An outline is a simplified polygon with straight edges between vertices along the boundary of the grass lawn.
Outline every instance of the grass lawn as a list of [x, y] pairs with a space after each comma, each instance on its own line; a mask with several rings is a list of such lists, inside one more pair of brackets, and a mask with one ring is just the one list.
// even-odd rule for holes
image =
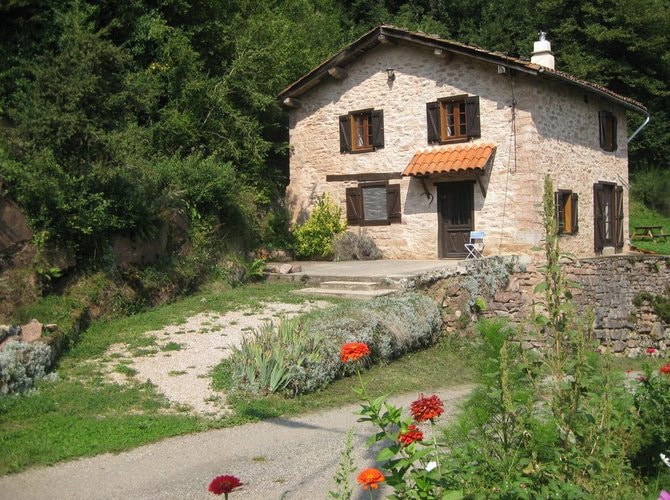
[[[663, 227], [663, 232], [666, 234], [670, 233], [670, 217], [665, 216], [643, 205], [641, 202], [631, 199], [630, 202], [630, 234], [632, 234], [635, 226], [642, 226], [659, 225]], [[670, 255], [670, 237], [663, 241], [659, 240], [655, 241], [636, 239], [632, 240], [632, 245], [639, 249], [649, 251], [660, 254]]]
[[[36, 389], [25, 394], [0, 398], [0, 474], [16, 472], [34, 465], [52, 464], [64, 460], [107, 452], [117, 452], [172, 436], [239, 424], [274, 416], [299, 413], [356, 402], [357, 398], [351, 390], [355, 382], [351, 379], [338, 381], [325, 390], [291, 400], [276, 397], [253, 399], [231, 398], [235, 414], [225, 419], [214, 420], [188, 414], [186, 410], [171, 404], [149, 383], [122, 386], [108, 383], [101, 368], [91, 360], [103, 355], [110, 344], [124, 342], [137, 349], [153, 345], [154, 340], [145, 332], [183, 321], [188, 317], [204, 311], [225, 312], [244, 307], [260, 308], [263, 301], [303, 302], [306, 298], [289, 293], [295, 286], [281, 283], [265, 283], [230, 289], [212, 288], [197, 295], [126, 318], [96, 322], [82, 334], [80, 342], [62, 358], [57, 369], [60, 380], [53, 382], [41, 382]], [[457, 343], [444, 342], [432, 348], [409, 355], [386, 366], [373, 367], [362, 375], [372, 394], [398, 393], [438, 388], [472, 381], [473, 372], [468, 368], [468, 350]], [[227, 385], [224, 365], [213, 374], [215, 384], [222, 390]]]

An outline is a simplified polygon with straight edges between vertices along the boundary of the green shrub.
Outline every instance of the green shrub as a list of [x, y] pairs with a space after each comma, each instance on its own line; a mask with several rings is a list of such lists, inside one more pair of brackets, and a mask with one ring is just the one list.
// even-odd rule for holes
[[667, 216], [670, 216], [670, 199], [667, 194], [670, 192], [670, 170], [666, 169], [655, 168], [636, 172], [632, 177], [631, 188], [631, 196], [638, 200], [642, 201], [645, 205]]
[[334, 237], [333, 244], [333, 248], [334, 260], [338, 261], [359, 260], [376, 260], [382, 258], [382, 254], [371, 237], [365, 234], [359, 234], [351, 232], [344, 232]]
[[298, 256], [302, 258], [326, 258], [331, 256], [333, 252], [332, 244], [334, 236], [346, 230], [346, 222], [342, 220], [342, 212], [341, 208], [337, 206], [329, 195], [325, 193], [317, 198], [313, 212], [307, 221], [296, 229], [294, 233], [296, 241], [296, 251]]
[[0, 396], [23, 391], [30, 389], [36, 381], [44, 377], [51, 364], [51, 348], [42, 342], [27, 343], [20, 341], [13, 341], [6, 345], [0, 352]]
[[340, 349], [343, 344], [349, 342], [366, 342], [372, 351], [370, 362], [386, 362], [403, 354], [434, 343], [437, 339], [440, 323], [440, 315], [437, 307], [429, 298], [416, 294], [407, 294], [399, 297], [383, 297], [369, 301], [343, 305], [312, 313], [300, 320], [283, 321], [278, 325], [268, 324], [243, 341], [242, 345], [233, 351], [230, 362], [234, 382], [238, 388], [249, 392], [265, 394], [279, 392], [291, 395], [312, 392], [328, 384], [341, 375], [353, 373], [353, 367], [343, 365], [340, 361]]
[[670, 375], [666, 375], [652, 372], [651, 366], [647, 364], [644, 369], [644, 376], [640, 377], [638, 386], [635, 391], [635, 406], [639, 414], [638, 426], [641, 434], [641, 444], [639, 449], [633, 457], [633, 465], [639, 468], [646, 476], [654, 478], [660, 473], [664, 472], [669, 476], [667, 469], [659, 459], [659, 453], [670, 454]]

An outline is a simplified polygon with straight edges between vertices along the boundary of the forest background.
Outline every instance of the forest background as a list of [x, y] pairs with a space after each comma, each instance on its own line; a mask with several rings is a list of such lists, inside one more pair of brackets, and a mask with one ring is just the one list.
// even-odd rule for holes
[[[118, 234], [149, 240], [164, 226], [181, 218], [188, 222], [188, 241], [173, 248], [173, 256], [191, 259], [182, 288], [190, 288], [221, 254], [216, 249], [231, 245], [245, 251], [264, 245], [269, 248], [290, 245], [282, 196], [288, 179], [288, 117], [275, 96], [280, 90], [371, 28], [383, 22], [527, 59], [540, 30], [546, 31], [555, 51], [557, 68], [642, 102], [651, 111], [651, 124], [629, 145], [630, 170], [666, 169], [670, 155], [670, 4], [665, 0], [288, 0], [124, 0], [6, 0], [0, 4], [0, 195], [14, 199], [27, 214], [39, 248], [55, 244], [67, 249], [79, 268], [110, 264], [110, 239]], [[643, 121], [640, 115], [629, 116], [629, 133]]]

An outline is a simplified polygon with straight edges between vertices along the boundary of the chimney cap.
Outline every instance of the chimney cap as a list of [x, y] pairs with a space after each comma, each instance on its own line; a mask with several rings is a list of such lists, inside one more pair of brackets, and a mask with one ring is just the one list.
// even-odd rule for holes
[[547, 33], [545, 31], [541, 31], [538, 33], [539, 39], [539, 41], [546, 41], [546, 39]]

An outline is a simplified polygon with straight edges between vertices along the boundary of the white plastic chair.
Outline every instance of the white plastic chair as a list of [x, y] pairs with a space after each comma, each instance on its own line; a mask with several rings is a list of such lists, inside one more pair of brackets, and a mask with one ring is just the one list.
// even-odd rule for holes
[[470, 238], [469, 242], [464, 245], [468, 253], [465, 259], [474, 258], [472, 259], [482, 258], [482, 254], [484, 246], [485, 231], [470, 231]]

